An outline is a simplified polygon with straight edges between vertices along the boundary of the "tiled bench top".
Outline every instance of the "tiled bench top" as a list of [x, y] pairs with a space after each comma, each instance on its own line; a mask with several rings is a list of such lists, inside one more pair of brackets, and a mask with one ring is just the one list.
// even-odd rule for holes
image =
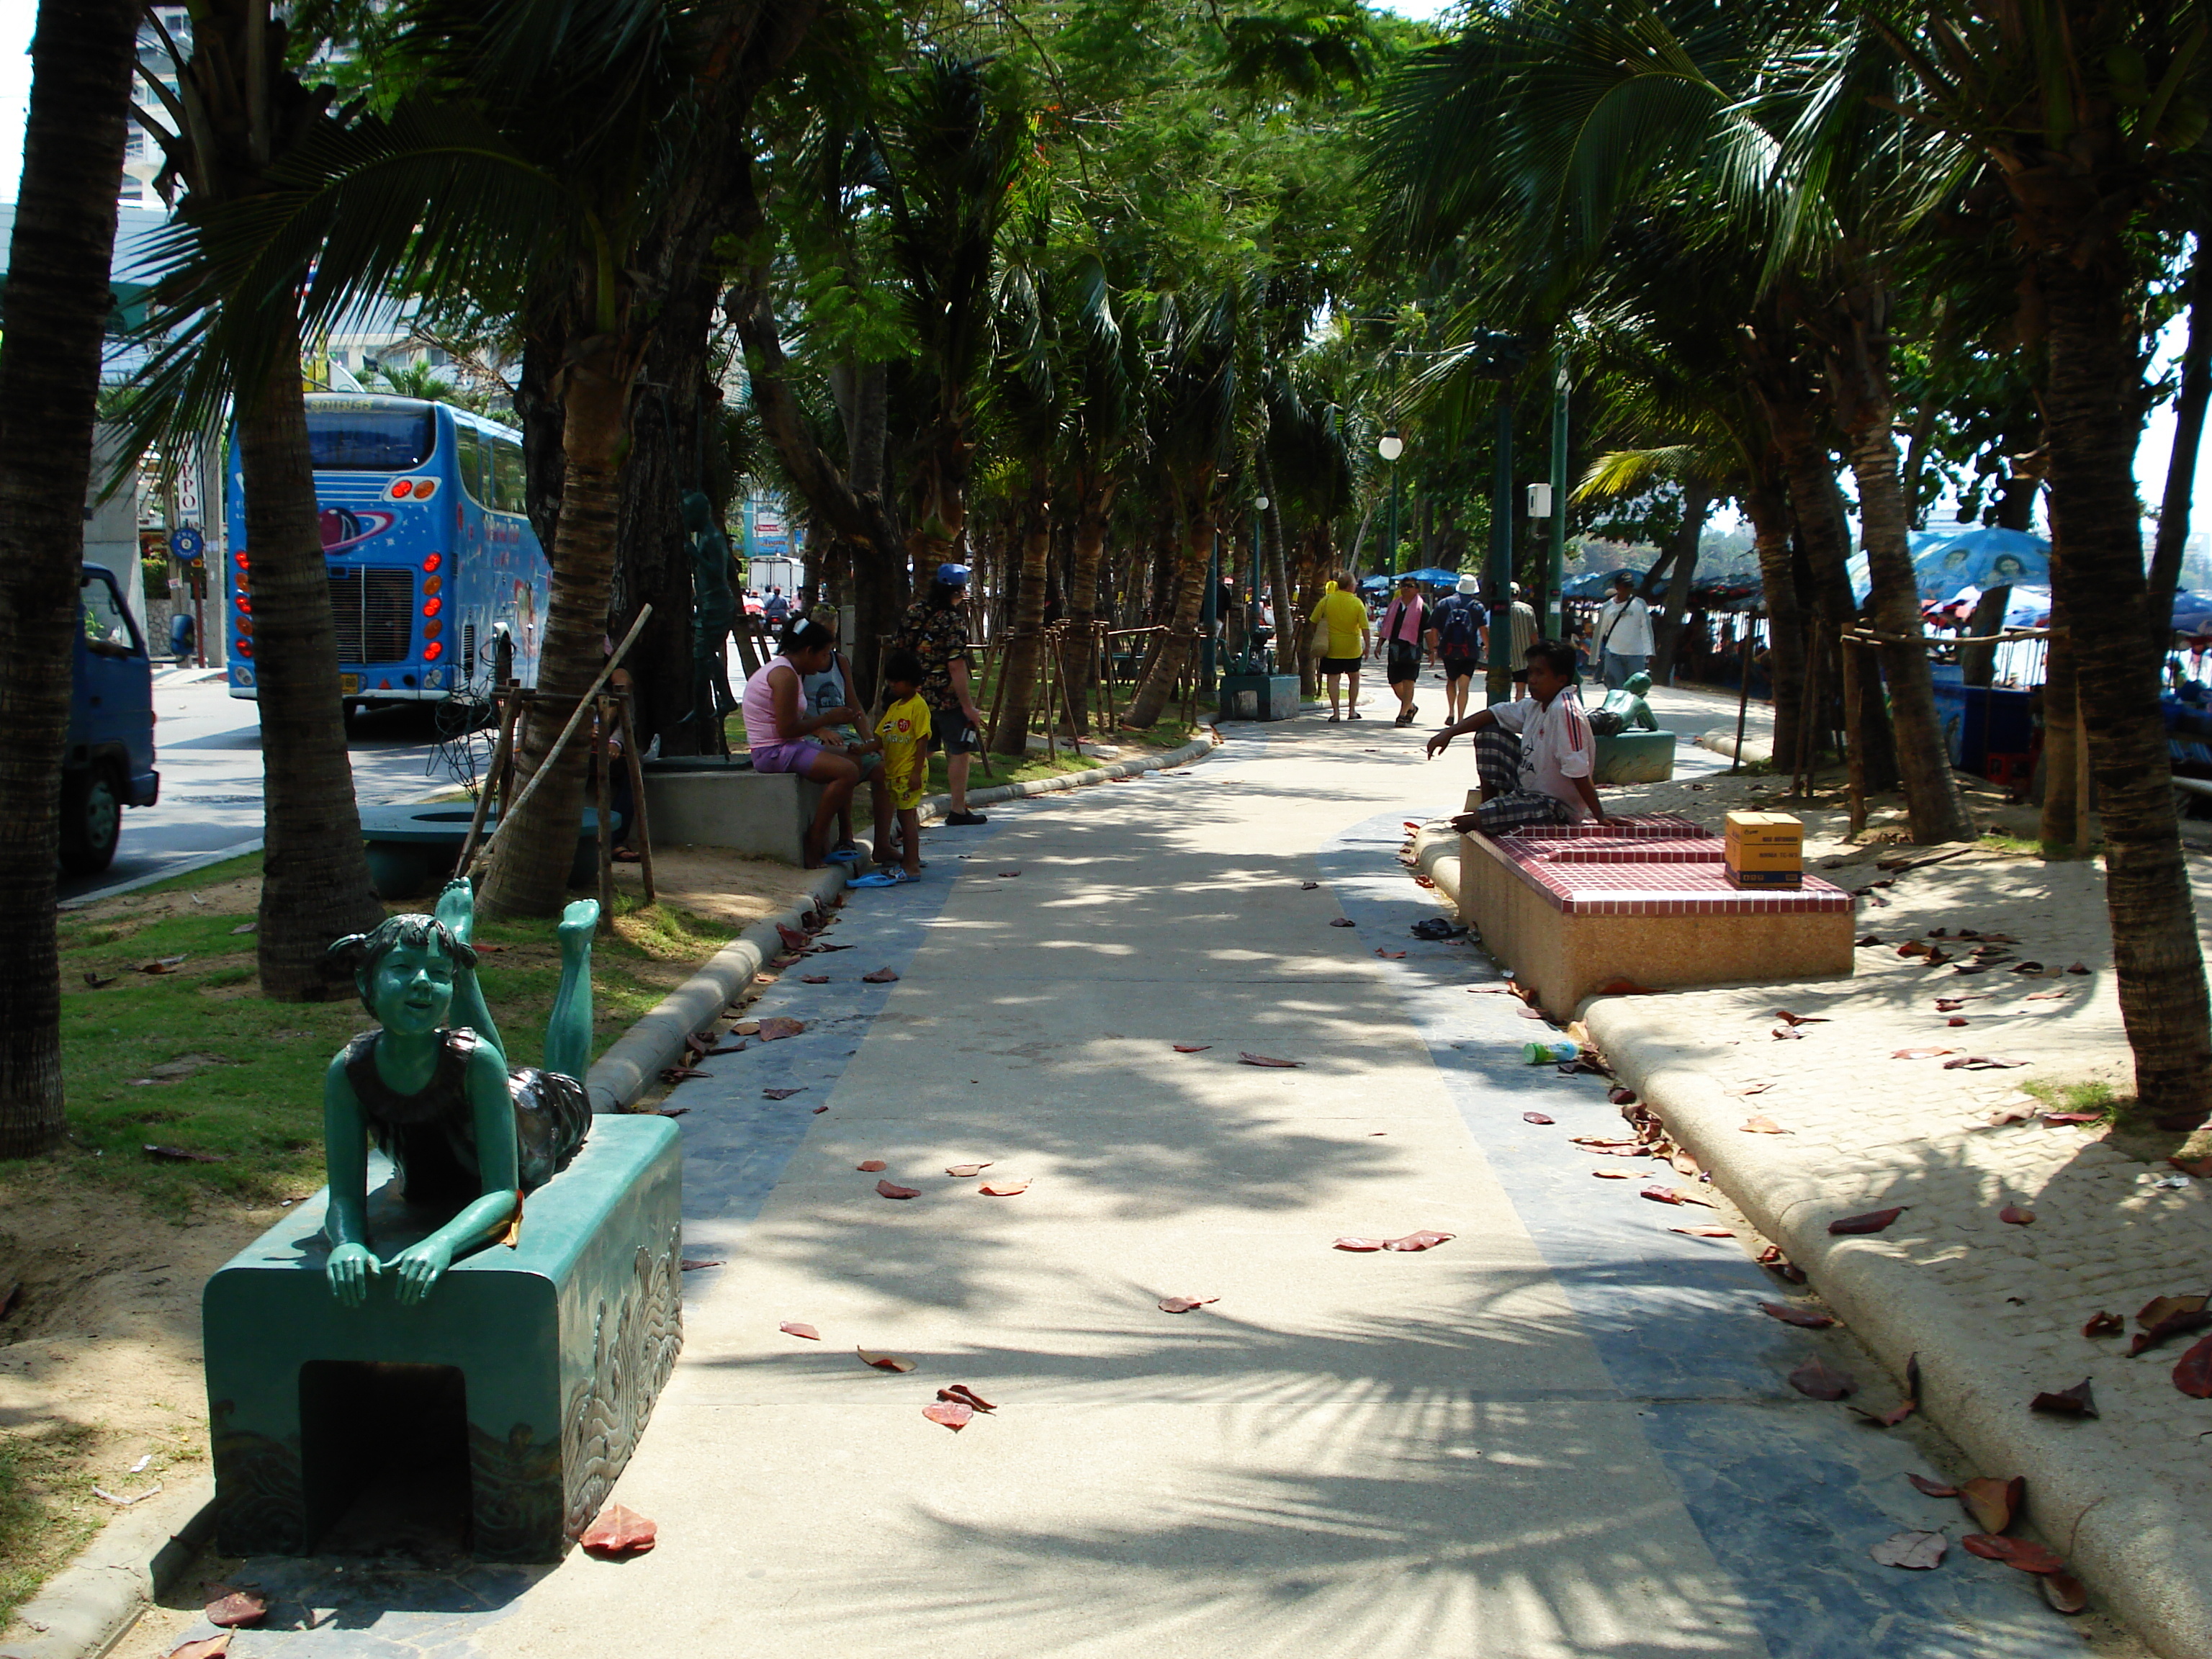
[[1494, 839], [1519, 862], [1537, 863], [1660, 864], [1723, 861], [1726, 843], [1711, 836], [1681, 837], [1651, 836], [1609, 840], [1586, 837], [1552, 841], [1533, 840], [1517, 836], [1501, 836]]
[[1854, 908], [1850, 894], [1809, 875], [1798, 890], [1758, 891], [1738, 889], [1726, 880], [1721, 841], [1693, 835], [1652, 836], [1643, 848], [1626, 842], [1589, 848], [1593, 856], [1581, 857], [1559, 844], [1560, 837], [1516, 836], [1495, 838], [1493, 843], [1516, 874], [1558, 910], [1571, 915], [1653, 917], [1783, 915], [1849, 912]]

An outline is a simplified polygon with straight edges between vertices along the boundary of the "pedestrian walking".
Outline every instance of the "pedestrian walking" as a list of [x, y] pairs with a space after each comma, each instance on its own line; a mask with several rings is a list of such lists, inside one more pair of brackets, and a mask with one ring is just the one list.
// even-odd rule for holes
[[1613, 597], [1602, 607], [1596, 624], [1595, 643], [1599, 654], [1601, 678], [1608, 689], [1620, 690], [1633, 674], [1643, 672], [1652, 649], [1652, 632], [1648, 607], [1635, 593], [1632, 574], [1624, 570], [1613, 578]]
[[[1330, 707], [1329, 723], [1337, 723], [1340, 719], [1362, 720], [1358, 708], [1360, 670], [1368, 649], [1370, 632], [1367, 609], [1355, 593], [1352, 578], [1346, 574], [1328, 582], [1309, 619], [1310, 641], [1319, 657], [1320, 670], [1326, 680]], [[1340, 682], [1348, 676], [1350, 684], [1343, 713], [1340, 714]]]
[[972, 698], [973, 664], [969, 656], [966, 607], [970, 572], [965, 564], [941, 563], [927, 591], [905, 611], [895, 639], [895, 648], [913, 653], [923, 670], [920, 690], [931, 714], [931, 748], [945, 753], [951, 809], [943, 823], [957, 828], [987, 823], [986, 815], [968, 809], [967, 783], [973, 755], [981, 751], [982, 719]]
[[1381, 630], [1386, 658], [1386, 672], [1389, 684], [1401, 702], [1395, 725], [1407, 726], [1419, 713], [1413, 700], [1425, 649], [1429, 609], [1419, 593], [1417, 580], [1409, 575], [1400, 578], [1397, 592], [1383, 613]]
[[1431, 611], [1429, 644], [1431, 654], [1441, 661], [1445, 684], [1446, 725], [1465, 716], [1470, 685], [1480, 649], [1482, 625], [1478, 599], [1480, 583], [1472, 574], [1459, 577], [1455, 591], [1437, 602]]

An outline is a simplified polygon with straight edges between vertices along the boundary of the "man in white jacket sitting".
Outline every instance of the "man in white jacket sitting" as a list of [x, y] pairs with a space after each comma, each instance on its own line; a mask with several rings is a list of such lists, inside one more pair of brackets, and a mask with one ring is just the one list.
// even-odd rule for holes
[[1653, 648], [1651, 624], [1646, 603], [1635, 594], [1633, 577], [1625, 570], [1613, 578], [1613, 597], [1601, 609], [1595, 633], [1600, 657], [1600, 677], [1608, 689], [1620, 690], [1632, 676], [1644, 672]]

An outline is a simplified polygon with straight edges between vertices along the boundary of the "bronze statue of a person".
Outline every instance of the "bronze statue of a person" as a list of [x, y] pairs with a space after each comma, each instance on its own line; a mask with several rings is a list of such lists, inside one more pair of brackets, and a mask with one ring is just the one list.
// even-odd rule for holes
[[[368, 934], [348, 936], [330, 948], [352, 965], [359, 996], [381, 1028], [356, 1036], [332, 1060], [325, 1079], [325, 1153], [330, 1193], [325, 1231], [333, 1247], [325, 1271], [340, 1303], [360, 1306], [372, 1278], [392, 1273], [401, 1304], [422, 1302], [456, 1256], [497, 1237], [517, 1217], [524, 1194], [548, 1182], [584, 1143], [592, 1113], [580, 1079], [589, 1064], [592, 1015], [588, 958], [599, 906], [591, 900], [568, 904], [558, 927], [562, 974], [546, 1029], [544, 1068], [511, 1067], [475, 975], [472, 888], [459, 878], [443, 890], [433, 915], [393, 915]], [[434, 1231], [384, 1261], [371, 1250], [367, 1236], [367, 1147], [371, 1139], [394, 1164], [402, 1196], [410, 1207], [440, 1218]]]
[[692, 489], [682, 497], [681, 510], [690, 539], [694, 573], [693, 668], [693, 706], [690, 719], [703, 720], [710, 729], [700, 744], [703, 751], [727, 753], [722, 720], [738, 703], [727, 679], [726, 642], [738, 613], [729, 543], [714, 518], [711, 501], [704, 493]]

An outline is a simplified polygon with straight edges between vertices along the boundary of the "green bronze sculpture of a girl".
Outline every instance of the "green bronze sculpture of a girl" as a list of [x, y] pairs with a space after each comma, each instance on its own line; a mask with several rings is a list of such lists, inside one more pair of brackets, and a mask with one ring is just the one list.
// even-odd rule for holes
[[[371, 1279], [391, 1272], [400, 1303], [421, 1303], [458, 1255], [495, 1238], [515, 1219], [523, 1195], [548, 1182], [582, 1146], [592, 1115], [580, 1079], [589, 1062], [592, 1022], [589, 951], [599, 907], [589, 900], [569, 904], [558, 927], [562, 973], [546, 1031], [544, 1068], [511, 1067], [475, 975], [472, 889], [465, 879], [446, 887], [432, 915], [394, 915], [370, 933], [338, 940], [331, 950], [351, 962], [361, 1000], [382, 1028], [357, 1036], [331, 1062], [325, 1083], [330, 1287], [342, 1304], [362, 1304]], [[406, 1204], [441, 1218], [429, 1236], [380, 1261], [367, 1240], [367, 1145], [371, 1139], [393, 1162]]]

